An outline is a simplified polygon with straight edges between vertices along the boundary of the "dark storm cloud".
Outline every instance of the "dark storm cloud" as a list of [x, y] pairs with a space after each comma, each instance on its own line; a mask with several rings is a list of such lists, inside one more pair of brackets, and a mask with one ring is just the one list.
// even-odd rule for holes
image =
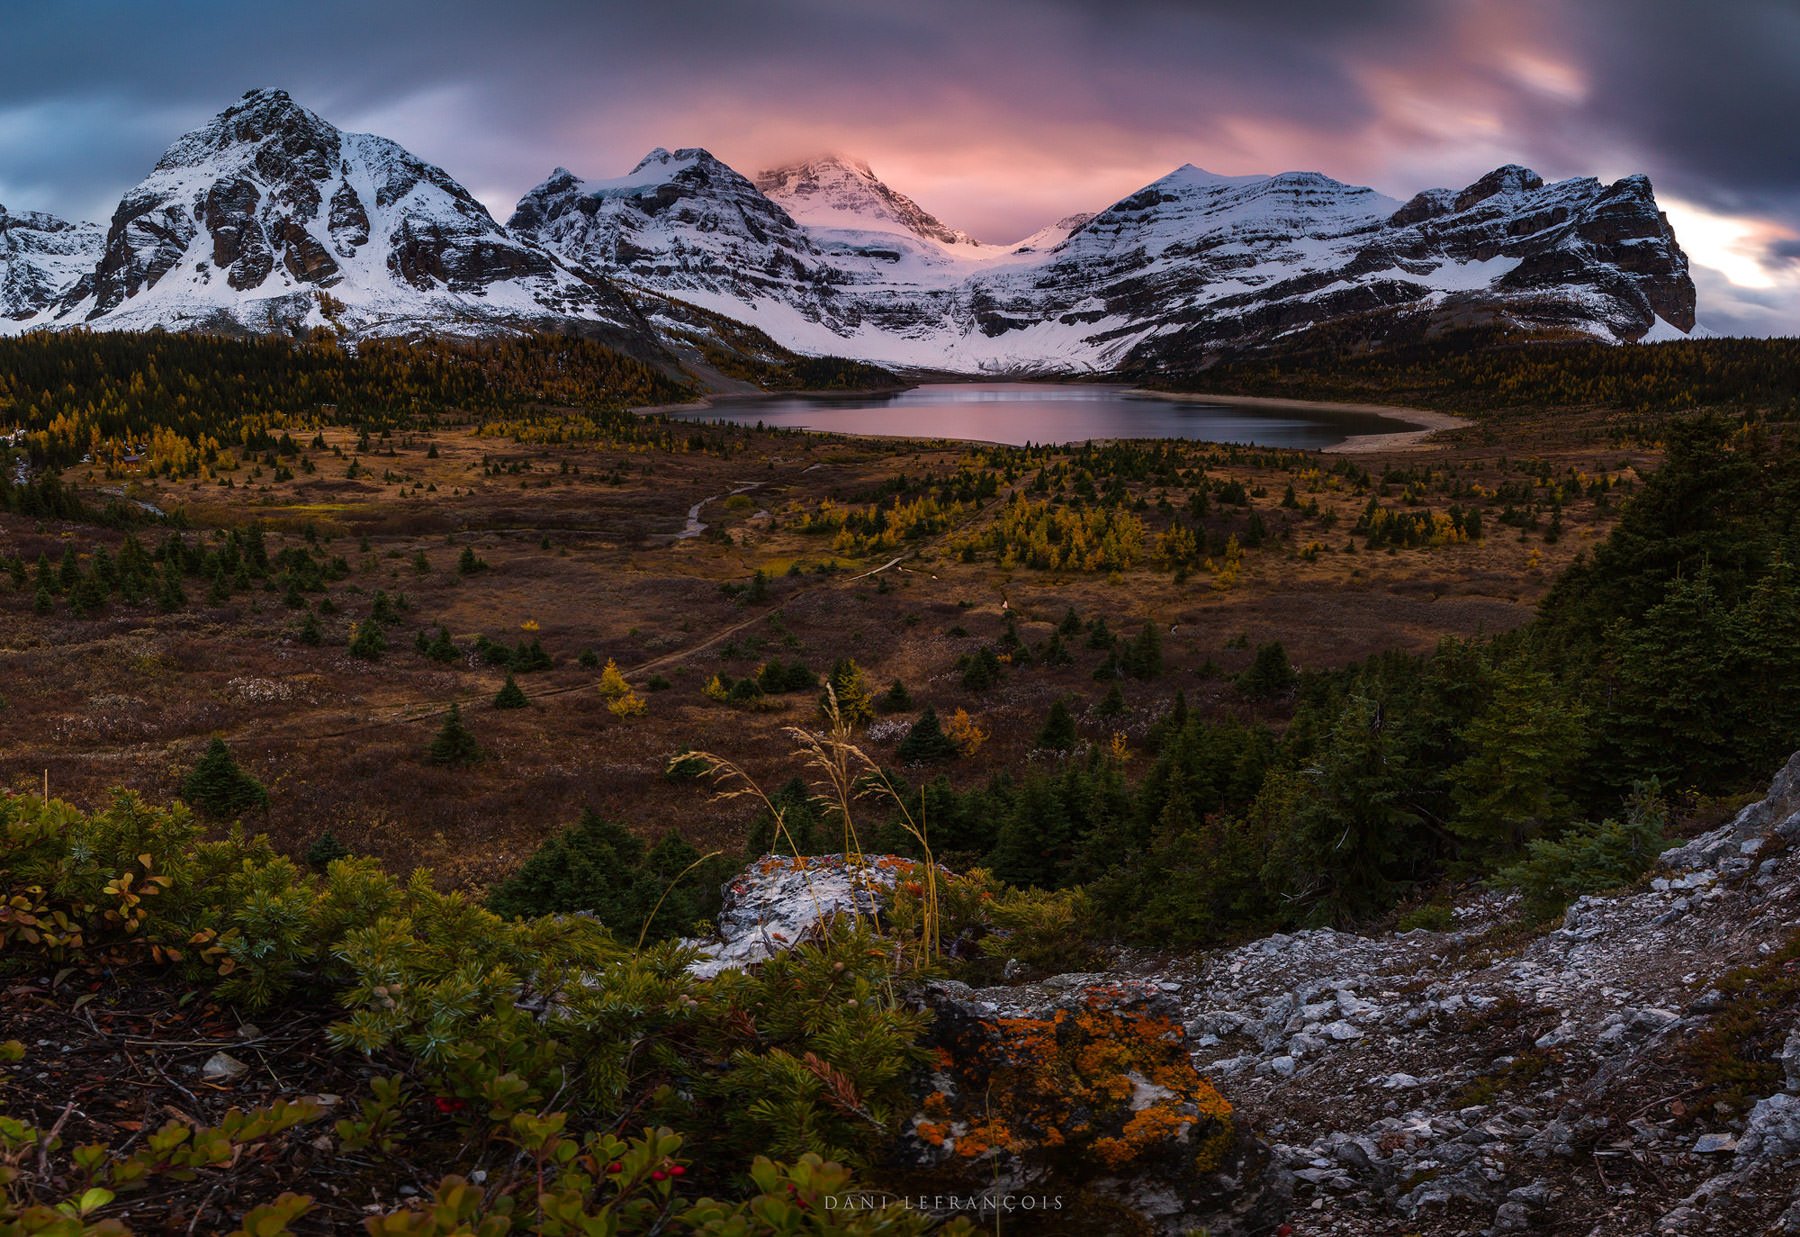
[[[652, 145], [705, 145], [746, 172], [778, 159], [835, 148], [870, 158], [879, 173], [955, 224], [1004, 240], [1072, 210], [1098, 208], [1185, 160], [1231, 173], [1310, 167], [1402, 197], [1428, 184], [1464, 184], [1502, 161], [1529, 163], [1548, 176], [1649, 172], [1662, 196], [1757, 223], [1736, 242], [1787, 280], [1800, 227], [1799, 7], [1789, 0], [1220, 0], [1180, 3], [1157, 0], [665, 0], [657, 4], [553, 0], [318, 0], [305, 4], [228, 4], [213, 0], [12, 0], [0, 38], [0, 203], [101, 217], [172, 139], [253, 86], [279, 85], [338, 124], [386, 133], [447, 168], [503, 215], [519, 194], [559, 163], [591, 177], [622, 173]], [[1782, 285], [1730, 303], [1766, 329], [1796, 329], [1800, 290]]]

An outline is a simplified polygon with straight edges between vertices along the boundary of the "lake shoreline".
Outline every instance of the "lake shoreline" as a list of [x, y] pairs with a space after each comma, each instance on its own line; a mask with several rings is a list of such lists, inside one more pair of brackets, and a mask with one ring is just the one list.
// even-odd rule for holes
[[782, 390], [739, 392], [711, 392], [694, 401], [631, 407], [629, 411], [641, 415], [688, 413], [709, 410], [721, 404], [779, 398], [817, 399], [822, 400], [845, 398], [876, 398], [901, 394], [925, 384], [903, 383], [869, 388], [830, 390]]
[[[1385, 423], [1326, 446], [1288, 448], [1332, 454], [1365, 454], [1422, 449], [1433, 434], [1474, 424], [1466, 418], [1431, 410], [1377, 404], [1153, 390], [1122, 383], [1091, 383], [1082, 385], [1103, 386], [1123, 397], [1253, 411], [1370, 418]], [[781, 399], [816, 401], [882, 399], [939, 385], [974, 385], [960, 384], [912, 383], [853, 391], [834, 390], [714, 392], [694, 401], [637, 407], [631, 410], [639, 415], [663, 415], [705, 423], [707, 412], [718, 411], [720, 420], [730, 421], [734, 406]], [[866, 433], [855, 430], [806, 427], [806, 431], [851, 439], [1008, 445], [1004, 440], [932, 433], [924, 429], [907, 433]], [[1165, 435], [1100, 435], [1079, 441], [1156, 440]]]
[[1289, 409], [1318, 412], [1369, 415], [1410, 425], [1409, 430], [1360, 435], [1321, 449], [1324, 454], [1356, 454], [1408, 449], [1421, 445], [1437, 431], [1467, 428], [1475, 423], [1470, 419], [1438, 411], [1391, 405], [1208, 393], [1172, 392], [1133, 387], [1128, 394], [1187, 402], [1270, 410]]

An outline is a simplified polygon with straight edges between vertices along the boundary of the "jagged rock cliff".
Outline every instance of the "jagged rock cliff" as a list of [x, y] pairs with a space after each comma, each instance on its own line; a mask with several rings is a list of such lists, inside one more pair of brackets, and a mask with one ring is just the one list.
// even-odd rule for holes
[[39, 313], [95, 262], [104, 235], [101, 229], [94, 224], [69, 222], [47, 214], [32, 212], [13, 215], [0, 205], [0, 320], [26, 321]]

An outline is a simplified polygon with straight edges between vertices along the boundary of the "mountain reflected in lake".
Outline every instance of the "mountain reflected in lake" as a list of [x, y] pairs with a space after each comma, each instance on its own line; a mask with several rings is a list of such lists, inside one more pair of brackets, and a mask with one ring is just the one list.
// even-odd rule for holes
[[710, 408], [670, 413], [684, 419], [873, 436], [966, 440], [1014, 445], [1075, 443], [1109, 439], [1183, 439], [1298, 449], [1324, 449], [1363, 435], [1390, 433], [1414, 428], [1406, 423], [1372, 414], [1321, 411], [1297, 407], [1252, 407], [1185, 401], [1138, 393], [1116, 384], [995, 383], [934, 383], [883, 396], [778, 396], [723, 400]]

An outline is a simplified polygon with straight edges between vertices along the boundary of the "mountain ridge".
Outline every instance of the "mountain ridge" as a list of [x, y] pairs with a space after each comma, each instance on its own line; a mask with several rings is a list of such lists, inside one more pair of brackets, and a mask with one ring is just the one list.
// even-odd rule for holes
[[623, 177], [586, 179], [562, 165], [524, 194], [504, 227], [450, 174], [384, 138], [341, 131], [278, 90], [261, 89], [175, 141], [144, 180], [126, 192], [104, 228], [0, 211], [0, 330], [157, 328], [294, 333], [323, 327], [344, 336], [508, 333], [542, 328], [607, 335], [643, 355], [669, 348], [673, 336], [645, 318], [673, 298], [755, 328], [790, 350], [912, 370], [996, 375], [1194, 368], [1217, 356], [1276, 351], [1318, 325], [1356, 322], [1374, 344], [1478, 324], [1578, 332], [1618, 342], [1683, 336], [1694, 329], [1694, 290], [1687, 263], [1646, 178], [1545, 180], [1522, 165], [1506, 164], [1465, 187], [1427, 189], [1402, 202], [1314, 171], [1226, 177], [1188, 163], [1095, 212], [1072, 215], [1012, 244], [982, 243], [883, 183], [864, 160], [819, 155], [745, 176], [701, 147], [654, 148]]

